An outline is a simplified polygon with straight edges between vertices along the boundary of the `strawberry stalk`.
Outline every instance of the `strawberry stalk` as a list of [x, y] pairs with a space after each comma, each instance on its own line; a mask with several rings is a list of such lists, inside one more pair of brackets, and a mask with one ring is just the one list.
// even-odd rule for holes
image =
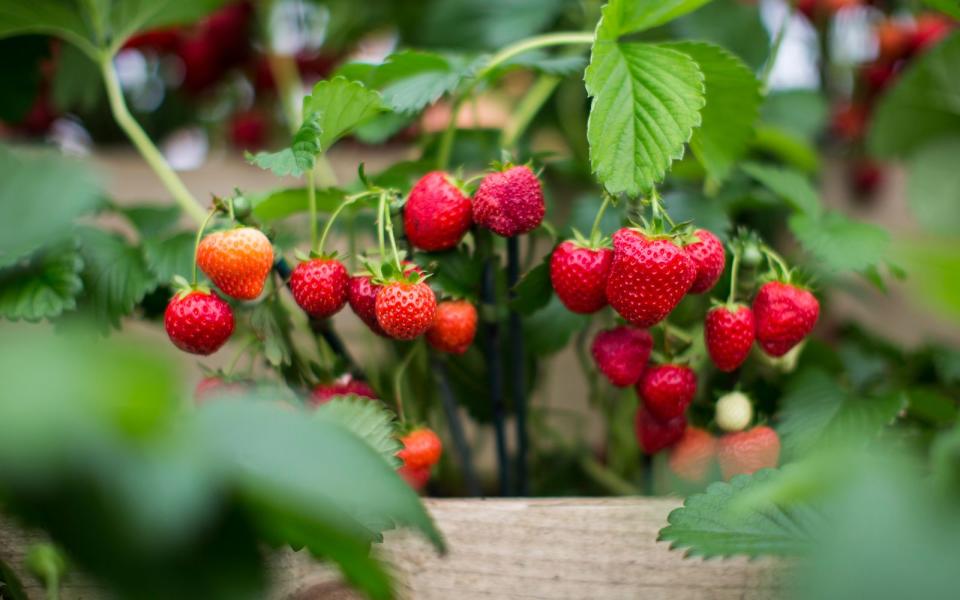
[[735, 302], [737, 289], [739, 269], [741, 260], [742, 250], [742, 245], [736, 243], [733, 248], [733, 255], [731, 267], [730, 282], [730, 289], [728, 294], [727, 303], [728, 306], [732, 306]]
[[[391, 210], [389, 204], [386, 204], [384, 208], [384, 217], [387, 234], [390, 242], [394, 263], [398, 273], [403, 273], [400, 256], [395, 237], [391, 214]], [[385, 191], [383, 195], [387, 195]]]
[[397, 414], [401, 425], [406, 423], [403, 400], [403, 377], [410, 363], [422, 344], [415, 342], [411, 346], [405, 357], [397, 367], [394, 374], [393, 383]]
[[313, 170], [312, 169], [307, 172], [307, 182], [308, 200], [310, 224], [311, 250], [315, 252], [318, 250], [318, 219], [316, 198], [315, 181]]
[[193, 287], [197, 286], [198, 282], [198, 263], [197, 259], [198, 249], [205, 230], [211, 220], [218, 210], [215, 205], [207, 214], [201, 223], [196, 233], [193, 257], [194, 257], [193, 263], [192, 282]]
[[377, 232], [378, 236], [378, 242], [379, 252], [381, 260], [386, 256], [384, 229], [384, 216], [386, 201], [386, 194], [382, 192], [379, 197], [377, 217], [377, 222], [378, 228]]
[[600, 246], [600, 225], [605, 212], [612, 200], [612, 196], [604, 190], [602, 203], [597, 212], [591, 228], [590, 237], [590, 241], [591, 247], [596, 248]]

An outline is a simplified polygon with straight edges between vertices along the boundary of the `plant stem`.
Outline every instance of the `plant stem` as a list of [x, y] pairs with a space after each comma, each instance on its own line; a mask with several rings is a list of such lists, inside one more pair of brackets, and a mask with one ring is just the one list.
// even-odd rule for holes
[[203, 219], [197, 231], [195, 239], [193, 267], [192, 285], [196, 286], [198, 282], [198, 267], [197, 260], [198, 248], [205, 230], [207, 226], [217, 210], [215, 206], [214, 206]]
[[735, 302], [737, 289], [738, 274], [740, 265], [742, 251], [740, 245], [736, 245], [734, 248], [731, 267], [730, 284], [730, 288], [726, 304], [731, 305]]
[[512, 118], [504, 128], [501, 135], [500, 144], [501, 148], [512, 148], [540, 110], [545, 102], [549, 99], [561, 81], [559, 77], [552, 75], [542, 74], [530, 88], [525, 96], [517, 106]]
[[664, 321], [664, 331], [665, 335], [671, 335], [685, 344], [690, 344], [693, 340], [692, 336], [682, 329], [673, 325], [666, 321]]
[[324, 250], [326, 240], [334, 222], [345, 207], [353, 201], [351, 198], [345, 198], [338, 206], [331, 215], [324, 228], [319, 241], [318, 252], [322, 254]]
[[766, 245], [761, 246], [761, 250], [773, 264], [775, 264], [781, 271], [782, 276], [785, 277], [789, 274], [789, 269], [783, 259], [773, 249]]
[[234, 371], [240, 360], [258, 340], [255, 336], [250, 336], [241, 346], [229, 363], [225, 371], [225, 375], [230, 376]]
[[391, 210], [388, 203], [384, 208], [385, 224], [391, 247], [396, 268], [401, 273], [403, 272], [399, 252], [394, 233], [391, 214]]
[[461, 95], [454, 100], [451, 106], [451, 114], [446, 128], [443, 134], [438, 151], [436, 166], [438, 170], [445, 170], [448, 166], [450, 157], [457, 128], [457, 122], [459, 111], [465, 95]]
[[594, 482], [598, 484], [606, 490], [614, 494], [624, 496], [640, 495], [640, 490], [630, 482], [624, 479], [589, 455], [584, 455], [579, 461], [580, 466], [583, 470]]
[[783, 43], [787, 31], [794, 12], [793, 2], [788, 2], [783, 19], [772, 43], [770, 52], [760, 77], [761, 89], [762, 93], [766, 95], [769, 89], [769, 79]]
[[[527, 469], [528, 463], [527, 397], [525, 382], [525, 367], [524, 344], [521, 315], [511, 307], [508, 320], [512, 369], [511, 392], [514, 403], [517, 446], [517, 495], [524, 496], [529, 494], [529, 485]], [[507, 241], [507, 283], [511, 300], [516, 297], [516, 286], [519, 279], [519, 243], [517, 237], [510, 237]]]
[[308, 200], [310, 224], [311, 250], [315, 253], [318, 249], [318, 221], [315, 184], [315, 179], [313, 170], [312, 169], [306, 173], [307, 182]]
[[184, 212], [198, 223], [204, 221], [205, 213], [199, 204], [167, 162], [163, 156], [134, 118], [127, 107], [110, 54], [104, 53], [100, 59], [100, 66], [113, 116], [116, 122], [129, 138]]
[[441, 401], [461, 467], [468, 494], [475, 497], [481, 495], [482, 491], [473, 464], [471, 448], [466, 438], [455, 398], [449, 380], [444, 362], [439, 357], [433, 356], [431, 362], [438, 381], [438, 385]]
[[378, 243], [380, 258], [381, 262], [386, 256], [385, 239], [384, 231], [385, 225], [384, 213], [386, 204], [386, 192], [381, 192], [379, 199], [377, 217], [378, 233]]
[[414, 356], [420, 347], [420, 343], [415, 342], [411, 347], [406, 355], [395, 371], [393, 383], [397, 412], [400, 422], [404, 424], [406, 420], [405, 416], [403, 400], [402, 396], [403, 376]]
[[596, 215], [591, 228], [590, 239], [591, 243], [595, 243], [599, 238], [599, 229], [605, 212], [611, 200], [611, 195], [604, 193], [604, 199]]

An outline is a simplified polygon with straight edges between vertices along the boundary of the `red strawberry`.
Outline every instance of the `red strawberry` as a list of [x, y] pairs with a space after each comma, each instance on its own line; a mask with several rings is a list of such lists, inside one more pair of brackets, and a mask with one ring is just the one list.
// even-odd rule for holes
[[451, 183], [443, 172], [433, 171], [423, 176], [412, 189], [404, 208], [404, 227], [407, 238], [413, 246], [429, 252], [451, 249], [457, 246], [472, 224], [472, 206], [470, 201], [456, 186]]
[[239, 300], [252, 300], [259, 296], [273, 264], [273, 250], [270, 242], [264, 234], [255, 228], [245, 227], [209, 234], [201, 241], [197, 250], [197, 264], [216, 286], [226, 294]]
[[606, 288], [606, 296], [611, 306], [629, 322], [639, 327], [648, 328], [665, 318], [676, 306], [687, 292], [696, 277], [697, 269], [691, 258], [672, 240], [664, 238], [649, 238], [636, 229], [623, 228], [613, 236], [614, 257]]
[[777, 357], [785, 354], [811, 332], [819, 316], [819, 304], [814, 295], [807, 290], [786, 283], [774, 281], [762, 285], [753, 302], [753, 310], [756, 323], [756, 338], [762, 349], [770, 356]]
[[908, 52], [911, 41], [911, 31], [901, 23], [891, 19], [884, 19], [876, 26], [875, 33], [877, 39], [880, 59], [891, 63], [901, 58]]
[[378, 323], [388, 336], [401, 340], [411, 340], [425, 333], [433, 323], [437, 308], [436, 295], [425, 282], [413, 283], [401, 281], [385, 284], [376, 295], [375, 312]]
[[869, 108], [861, 104], [848, 103], [839, 105], [834, 109], [831, 126], [835, 134], [842, 140], [849, 142], [859, 140], [865, 133], [869, 119]]
[[729, 479], [736, 475], [743, 474], [749, 474], [763, 468], [773, 468], [777, 466], [781, 447], [778, 434], [768, 426], [759, 426], [747, 431], [727, 434], [720, 438], [718, 449], [718, 459], [723, 477]]
[[691, 482], [700, 482], [706, 477], [716, 453], [716, 440], [708, 431], [695, 427], [688, 427], [681, 438], [670, 452], [668, 463], [670, 468], [679, 478]]
[[912, 52], [921, 52], [935, 45], [952, 32], [953, 25], [950, 20], [943, 16], [931, 13], [926, 13], [918, 16], [914, 30], [910, 42]]
[[641, 449], [645, 454], [654, 454], [678, 442], [681, 438], [686, 428], [686, 418], [682, 415], [666, 421], [659, 420], [641, 406], [637, 412], [635, 422], [636, 435]]
[[433, 323], [426, 333], [426, 338], [429, 344], [438, 351], [456, 354], [461, 354], [465, 353], [473, 341], [476, 333], [478, 316], [477, 311], [473, 304], [465, 300], [443, 301], [438, 304], [435, 318]]
[[637, 391], [646, 409], [654, 416], [661, 420], [667, 420], [683, 415], [696, 394], [697, 386], [697, 379], [693, 370], [686, 366], [673, 364], [653, 366], [647, 369], [637, 384]]
[[228, 381], [218, 376], [211, 376], [203, 379], [196, 386], [193, 393], [194, 401], [199, 404], [208, 400], [241, 392], [245, 390], [246, 386], [239, 382], [235, 382]]
[[430, 429], [426, 427], [421, 427], [411, 431], [400, 438], [403, 448], [396, 454], [409, 469], [430, 468], [439, 461], [442, 451], [442, 443], [439, 437]]
[[229, 120], [229, 132], [231, 141], [235, 148], [242, 150], [256, 150], [266, 146], [269, 123], [267, 118], [262, 112], [254, 110], [235, 113]]
[[550, 276], [552, 285], [559, 299], [572, 312], [586, 314], [598, 311], [607, 304], [605, 289], [613, 258], [613, 250], [609, 248], [588, 248], [568, 240], [558, 245], [551, 256], [550, 267]]
[[372, 276], [361, 275], [351, 277], [348, 286], [348, 300], [351, 308], [358, 317], [377, 335], [385, 336], [386, 334], [377, 321], [375, 309], [376, 297], [382, 286], [372, 283]]
[[307, 261], [300, 262], [292, 272], [289, 283], [294, 298], [299, 306], [313, 318], [327, 318], [340, 311], [347, 302], [350, 277], [346, 268], [341, 262], [333, 258], [315, 258]]
[[410, 487], [419, 492], [424, 489], [430, 478], [430, 467], [412, 468], [406, 465], [403, 465], [396, 471], [407, 483]]
[[485, 176], [475, 194], [473, 204], [473, 218], [476, 223], [504, 237], [511, 237], [528, 232], [540, 225], [545, 213], [544, 198], [540, 183], [535, 174], [526, 166], [514, 166], [502, 172], [492, 172]]
[[688, 293], [700, 294], [707, 291], [714, 287], [722, 274], [725, 266], [725, 252], [723, 244], [712, 232], [704, 229], [697, 229], [695, 235], [699, 241], [685, 245], [684, 249], [696, 266], [696, 277], [690, 288]]
[[708, 352], [712, 360], [719, 370], [726, 372], [734, 371], [745, 361], [749, 354], [755, 338], [755, 322], [753, 313], [749, 307], [739, 304], [732, 306], [717, 306], [708, 311], [705, 320], [704, 336]]
[[598, 332], [591, 346], [591, 352], [599, 370], [617, 387], [625, 387], [636, 384], [643, 373], [652, 350], [653, 341], [651, 335], [645, 330], [630, 326], [619, 326], [612, 329]]
[[234, 329], [234, 317], [229, 304], [215, 294], [195, 290], [188, 293], [175, 295], [170, 301], [165, 311], [164, 320], [165, 329], [170, 339], [179, 349], [193, 354], [208, 355], [218, 350], [230, 337]]
[[353, 395], [376, 400], [378, 397], [375, 391], [365, 382], [360, 380], [354, 379], [349, 374], [329, 384], [322, 384], [318, 385], [312, 390], [310, 398], [310, 403], [316, 406], [326, 403], [336, 396], [340, 396]]

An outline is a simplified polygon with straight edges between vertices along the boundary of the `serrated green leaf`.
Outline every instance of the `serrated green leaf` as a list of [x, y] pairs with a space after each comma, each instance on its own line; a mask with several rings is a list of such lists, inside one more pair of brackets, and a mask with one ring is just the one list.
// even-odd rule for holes
[[148, 292], [155, 288], [156, 280], [148, 269], [141, 249], [131, 245], [121, 236], [96, 229], [86, 227], [78, 229], [79, 250], [84, 263], [81, 277], [84, 285], [83, 304], [91, 309], [93, 315], [103, 330], [119, 327], [121, 318], [130, 314]]
[[550, 276], [549, 256], [543, 262], [532, 269], [521, 278], [515, 288], [516, 297], [509, 301], [510, 308], [524, 315], [529, 315], [546, 306], [553, 293]]
[[571, 76], [578, 73], [582, 73], [587, 63], [585, 58], [579, 54], [550, 54], [539, 49], [535, 49], [518, 55], [504, 62], [500, 68], [494, 70], [490, 75], [495, 77], [514, 68], [523, 68], [532, 69], [541, 73], [563, 77]]
[[333, 397], [314, 411], [315, 418], [330, 421], [338, 424], [355, 434], [369, 444], [371, 448], [378, 452], [391, 467], [396, 468], [401, 467], [401, 462], [396, 455], [402, 448], [396, 437], [397, 429], [394, 415], [380, 402], [354, 396]]
[[306, 96], [303, 101], [303, 111], [305, 122], [316, 118], [319, 129], [319, 133], [315, 140], [320, 152], [326, 152], [339, 139], [355, 127], [376, 115], [383, 110], [382, 98], [377, 92], [367, 88], [362, 84], [339, 76], [333, 79], [320, 81], [315, 84], [310, 95]]
[[956, 137], [945, 139], [925, 145], [917, 150], [911, 157], [908, 166], [907, 195], [910, 207], [918, 222], [927, 231], [947, 236], [956, 234], [960, 229], [960, 171], [957, 167], [957, 162], [960, 155], [960, 134]]
[[752, 138], [761, 100], [760, 85], [753, 73], [741, 60], [721, 47], [703, 43], [689, 42], [680, 42], [668, 45], [685, 53], [695, 60], [704, 76], [706, 103], [701, 112], [702, 123], [693, 133], [690, 143], [691, 150], [714, 181], [721, 182], [730, 174], [736, 161], [743, 157]]
[[753, 557], [765, 555], [795, 556], [806, 552], [813, 541], [812, 535], [820, 522], [819, 512], [810, 506], [798, 503], [789, 505], [770, 504], [754, 510], [737, 510], [736, 503], [739, 498], [764, 485], [781, 474], [775, 469], [763, 469], [751, 475], [738, 475], [729, 482], [717, 482], [710, 485], [704, 493], [689, 496], [684, 502], [684, 506], [671, 512], [668, 518], [669, 525], [660, 531], [658, 540], [671, 542], [671, 549], [687, 549], [686, 555], [709, 557], [743, 555]]
[[603, 17], [598, 27], [598, 40], [615, 40], [626, 34], [646, 30], [666, 23], [685, 14], [690, 13], [706, 3], [710, 0], [612, 0], [603, 8]]
[[804, 214], [796, 214], [789, 218], [789, 227], [806, 251], [816, 259], [819, 267], [829, 272], [858, 271], [865, 271], [870, 268], [882, 264], [887, 255], [890, 242], [889, 234], [883, 229], [871, 224], [855, 221], [835, 212], [828, 212], [817, 217]]
[[936, 139], [960, 135], [960, 78], [956, 78], [956, 65], [960, 63], [960, 33], [953, 33], [950, 37], [922, 55], [916, 58], [899, 78], [894, 87], [882, 96], [873, 113], [868, 139], [868, 144], [872, 154], [882, 158], [905, 157]]
[[420, 51], [405, 50], [390, 55], [369, 77], [370, 84], [381, 91], [384, 103], [394, 111], [404, 113], [415, 113], [434, 103], [443, 96], [455, 90], [464, 78], [472, 74], [475, 62], [459, 55], [444, 55]]
[[795, 457], [834, 445], [858, 445], [874, 437], [885, 427], [892, 422], [906, 403], [901, 393], [893, 393], [877, 397], [855, 397], [839, 386], [838, 382], [821, 370], [810, 370], [801, 373], [791, 381], [781, 402], [782, 409], [778, 429], [785, 454]]
[[321, 116], [317, 114], [306, 115], [304, 122], [295, 134], [291, 146], [275, 152], [260, 151], [256, 155], [246, 154], [248, 162], [263, 169], [268, 170], [279, 176], [288, 176], [300, 177], [303, 173], [313, 169], [317, 155], [322, 151], [320, 141], [323, 134], [320, 122]]
[[73, 244], [64, 246], [54, 246], [38, 253], [21, 263], [0, 269], [0, 316], [7, 319], [33, 321], [53, 318], [76, 307], [76, 296], [83, 290], [83, 283], [79, 275], [84, 263]]
[[262, 302], [253, 309], [250, 316], [250, 323], [258, 339], [262, 342], [265, 356], [268, 362], [275, 367], [290, 365], [292, 358], [290, 343], [287, 333], [290, 328], [289, 314], [284, 311], [276, 309], [271, 302]]
[[757, 163], [747, 163], [741, 166], [742, 170], [775, 194], [788, 201], [794, 210], [805, 215], [818, 215], [822, 212], [822, 208], [818, 193], [808, 178], [795, 170], [775, 166]]
[[588, 93], [593, 99], [587, 129], [592, 169], [609, 192], [637, 196], [647, 191], [663, 177], [672, 161], [681, 157], [694, 128], [701, 123], [699, 110], [705, 105], [703, 75], [690, 56], [665, 46], [607, 41], [598, 38], [594, 45], [590, 65], [586, 68], [585, 81]]
[[143, 250], [147, 266], [157, 282], [163, 284], [171, 282], [174, 276], [179, 275], [189, 280], [193, 269], [194, 255], [195, 234], [190, 232], [181, 232], [163, 239], [147, 238], [143, 243]]

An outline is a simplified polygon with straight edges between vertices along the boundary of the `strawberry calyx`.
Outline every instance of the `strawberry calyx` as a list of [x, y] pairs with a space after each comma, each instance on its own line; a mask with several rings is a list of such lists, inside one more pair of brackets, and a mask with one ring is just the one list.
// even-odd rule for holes
[[338, 251], [326, 252], [316, 250], [312, 250], [308, 253], [304, 253], [298, 249], [293, 252], [299, 262], [307, 262], [318, 259], [325, 260], [341, 260], [342, 258], [346, 258], [346, 255], [340, 255]]
[[204, 283], [193, 283], [189, 282], [183, 277], [179, 275], [175, 275], [172, 280], [174, 291], [174, 297], [180, 301], [192, 293], [197, 292], [207, 295], [212, 293], [212, 288]]
[[571, 227], [572, 239], [564, 240], [570, 242], [578, 247], [590, 250], [599, 250], [605, 248], [612, 248], [612, 241], [610, 237], [601, 235], [596, 231], [588, 238], [582, 234], [579, 230]]
[[376, 285], [384, 285], [392, 283], [400, 283], [419, 284], [433, 275], [426, 272], [417, 265], [401, 259], [399, 269], [397, 262], [392, 260], [386, 261], [363, 260], [364, 267], [371, 277], [371, 282]]

